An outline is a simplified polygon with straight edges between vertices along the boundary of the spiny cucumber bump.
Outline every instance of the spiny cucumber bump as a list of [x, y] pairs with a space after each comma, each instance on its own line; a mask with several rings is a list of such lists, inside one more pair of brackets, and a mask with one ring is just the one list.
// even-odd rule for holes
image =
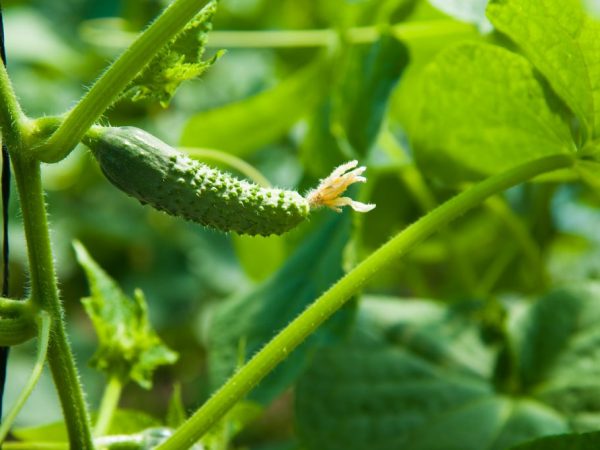
[[104, 174], [116, 187], [139, 200], [143, 204], [148, 204], [159, 210], [221, 231], [252, 235], [262, 235], [281, 234], [294, 228], [309, 216], [311, 209], [327, 206], [338, 211], [340, 206], [347, 205], [358, 211], [367, 211], [374, 207], [339, 196], [350, 183], [366, 181], [361, 175], [365, 167], [356, 168], [355, 161], [339, 167], [314, 190], [305, 197], [295, 191], [261, 187], [245, 180], [241, 180], [192, 159], [143, 130], [132, 127], [93, 127], [84, 138], [84, 142], [92, 151]]

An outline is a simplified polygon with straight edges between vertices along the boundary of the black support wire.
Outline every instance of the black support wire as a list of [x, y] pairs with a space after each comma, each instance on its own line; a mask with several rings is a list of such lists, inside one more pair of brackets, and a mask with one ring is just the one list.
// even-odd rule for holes
[[[10, 185], [11, 179], [9, 154], [6, 146], [3, 142], [1, 150], [2, 161], [1, 178], [1, 191], [2, 213], [3, 224], [2, 233], [2, 285], [1, 294], [4, 298], [9, 296], [9, 264], [8, 213], [10, 194]], [[0, 347], [0, 423], [2, 418], [4, 394], [7, 371], [7, 367], [9, 352], [9, 347]], [[3, 20], [2, 11], [2, 5], [0, 0], [0, 56], [3, 64], [6, 66], [6, 57]], [[2, 446], [2, 442], [0, 442], [0, 450]]]

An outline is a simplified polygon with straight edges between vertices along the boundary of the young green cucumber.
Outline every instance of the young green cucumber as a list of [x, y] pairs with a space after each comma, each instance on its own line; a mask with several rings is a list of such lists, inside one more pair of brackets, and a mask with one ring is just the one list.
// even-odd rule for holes
[[[233, 231], [241, 234], [262, 235], [281, 234], [293, 228], [307, 218], [312, 208], [326, 205], [339, 211], [339, 206], [349, 205], [360, 211], [371, 209], [374, 205], [364, 205], [346, 198], [339, 198], [339, 194], [351, 183], [366, 180], [360, 175], [365, 168], [347, 169], [356, 167], [356, 161], [336, 169], [340, 176], [335, 177], [333, 185], [321, 186], [305, 197], [294, 191], [263, 187], [236, 178], [192, 159], [146, 132], [133, 127], [95, 127], [84, 137], [84, 142], [92, 151], [106, 177], [117, 187], [142, 202], [173, 215], [224, 231]], [[321, 183], [322, 184], [333, 176], [335, 172]]]

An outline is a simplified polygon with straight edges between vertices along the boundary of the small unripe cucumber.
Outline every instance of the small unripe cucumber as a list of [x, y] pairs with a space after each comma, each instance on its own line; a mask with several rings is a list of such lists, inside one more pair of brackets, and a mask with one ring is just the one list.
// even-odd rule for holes
[[98, 127], [89, 132], [83, 142], [91, 149], [103, 172], [113, 184], [142, 203], [176, 216], [224, 231], [233, 231], [241, 234], [260, 235], [281, 234], [295, 227], [309, 215], [310, 209], [309, 202], [297, 192], [278, 189], [268, 189], [236, 178], [193, 160], [145, 131], [132, 127]]

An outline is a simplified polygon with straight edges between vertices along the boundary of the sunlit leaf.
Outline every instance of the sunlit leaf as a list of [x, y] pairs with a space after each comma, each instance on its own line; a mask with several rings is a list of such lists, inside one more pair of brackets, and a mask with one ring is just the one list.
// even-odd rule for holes
[[587, 137], [597, 136], [600, 131], [600, 60], [600, 22], [586, 15], [581, 0], [492, 0], [488, 8], [488, 15], [494, 26], [513, 40], [546, 78], [556, 92], [569, 106], [581, 121], [587, 132]]
[[212, 27], [212, 20], [217, 8], [217, 0], [212, 0], [184, 28], [181, 32], [172, 39], [132, 81], [124, 95], [129, 97], [134, 101], [146, 99], [152, 99], [158, 101], [163, 107], [167, 106], [178, 87], [184, 81], [199, 77], [216, 61], [221, 54], [220, 52], [208, 60], [202, 60], [209, 31]]
[[246, 155], [274, 141], [282, 136], [321, 100], [324, 88], [328, 87], [329, 69], [327, 58], [320, 58], [304, 69], [284, 80], [274, 87], [249, 98], [218, 108], [199, 113], [191, 117], [184, 128], [181, 140], [183, 146], [216, 148], [238, 155]]
[[177, 360], [177, 355], [164, 344], [152, 328], [149, 320], [145, 298], [140, 290], [136, 290], [133, 299], [126, 296], [119, 287], [95, 262], [80, 243], [75, 241], [74, 245], [79, 263], [85, 270], [90, 286], [91, 296], [83, 299], [82, 303], [94, 326], [99, 340], [98, 348], [90, 362], [93, 367], [109, 376], [117, 376], [123, 383], [132, 380], [148, 390], [152, 384], [152, 375], [158, 366], [172, 364]]
[[414, 143], [417, 162], [428, 173], [450, 182], [470, 180], [501, 172], [524, 162], [547, 155], [566, 153], [574, 150], [569, 121], [561, 107], [560, 101], [540, 80], [532, 65], [523, 57], [496, 46], [478, 43], [464, 43], [452, 47], [440, 53], [422, 73], [422, 88], [420, 92], [420, 105], [416, 106], [418, 111], [412, 136]]

